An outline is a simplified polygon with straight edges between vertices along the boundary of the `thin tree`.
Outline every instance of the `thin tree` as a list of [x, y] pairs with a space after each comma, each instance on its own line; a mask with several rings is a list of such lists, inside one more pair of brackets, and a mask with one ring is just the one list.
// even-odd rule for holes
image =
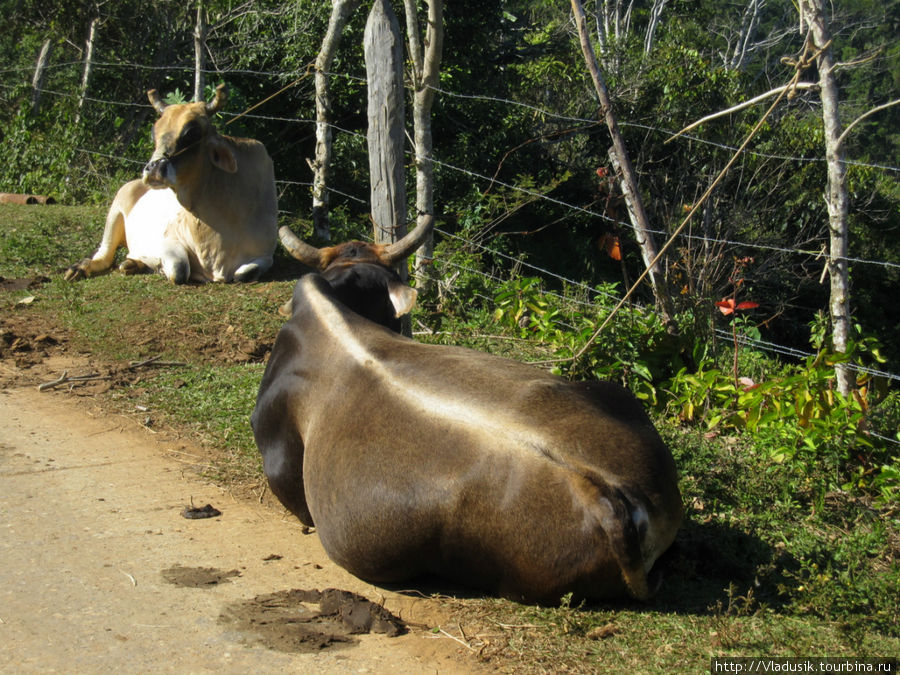
[[317, 237], [326, 241], [330, 240], [330, 233], [328, 207], [329, 203], [328, 182], [332, 154], [331, 107], [330, 70], [344, 29], [350, 16], [360, 4], [360, 0], [333, 0], [328, 27], [315, 62], [316, 142], [314, 159], [308, 162], [313, 174], [312, 201], [312, 216], [314, 232]]
[[[411, 77], [414, 94], [414, 149], [416, 173], [416, 209], [419, 219], [434, 213], [434, 173], [431, 112], [435, 90], [438, 84], [443, 42], [443, 0], [427, 0], [428, 10], [424, 44], [420, 45], [418, 23], [415, 0], [404, 0], [411, 67]], [[430, 235], [417, 252], [415, 268], [417, 283], [420, 288], [427, 288], [434, 278], [431, 272], [434, 249], [433, 236]]]
[[[368, 143], [370, 178], [371, 212], [374, 222], [374, 239], [376, 243], [392, 243], [406, 234], [406, 196], [404, 162], [405, 108], [403, 86], [403, 50], [397, 18], [387, 0], [374, 0], [364, 31], [364, 51], [367, 75], [368, 99]], [[406, 268], [398, 270], [405, 279]]]
[[[831, 47], [832, 39], [824, 13], [822, 0], [800, 0], [801, 25], [808, 24], [812, 45], [817, 51], [816, 59], [822, 105], [827, 172], [827, 186], [826, 199], [829, 217], [829, 258], [827, 267], [830, 279], [830, 300], [829, 305], [832, 328], [832, 345], [836, 352], [847, 353], [851, 335], [850, 287], [848, 262], [849, 236], [849, 199], [843, 143], [848, 131], [865, 117], [900, 102], [896, 100], [870, 110], [843, 130], [840, 118], [839, 91], [835, 74], [836, 65]], [[853, 372], [843, 364], [837, 364], [835, 369], [838, 391], [847, 396], [855, 384]]]
[[49, 62], [52, 49], [52, 40], [46, 39], [43, 44], [38, 57], [32, 83], [31, 115], [35, 115], [38, 113], [40, 106], [47, 66]]
[[82, 112], [87, 94], [88, 87], [93, 65], [93, 59], [97, 28], [101, 22], [99, 16], [92, 19], [89, 28], [85, 46], [85, 57], [81, 85], [80, 85], [75, 122], [76, 127], [80, 122]]
[[644, 54], [649, 55], [654, 47], [656, 31], [659, 24], [663, 8], [668, 0], [653, 0], [649, 19], [647, 29], [645, 33], [644, 44]]
[[766, 0], [748, 0], [748, 4], [743, 13], [740, 28], [735, 40], [734, 48], [730, 55], [725, 55], [728, 67], [732, 69], [739, 70], [743, 68], [747, 60], [757, 33], [760, 19], [761, 10]]
[[[812, 45], [818, 52], [816, 59], [818, 69], [824, 129], [827, 171], [827, 190], [826, 199], [829, 217], [830, 247], [828, 262], [830, 282], [830, 312], [832, 327], [832, 346], [838, 352], [846, 352], [850, 336], [851, 322], [848, 259], [848, 224], [849, 200], [843, 151], [840, 141], [842, 130], [839, 114], [839, 94], [834, 72], [835, 64], [831, 47], [831, 36], [825, 21], [820, 0], [800, 0], [801, 25], [805, 21], [809, 26]], [[848, 395], [854, 384], [853, 374], [842, 363], [836, 366], [837, 387], [840, 393]]]
[[206, 14], [203, 0], [198, 0], [194, 33], [194, 53], [195, 57], [194, 90], [193, 100], [198, 102], [204, 100], [205, 73], [205, 56], [207, 27]]
[[572, 7], [583, 53], [594, 84], [613, 144], [609, 156], [614, 160], [620, 179], [620, 186], [626, 202], [636, 239], [640, 249], [663, 321], [669, 326], [673, 325], [673, 306], [657, 256], [658, 249], [650, 231], [648, 218], [639, 193], [634, 171], [618, 126], [607, 87], [599, 69], [598, 63], [585, 26], [585, 13], [580, 0], [571, 0]]

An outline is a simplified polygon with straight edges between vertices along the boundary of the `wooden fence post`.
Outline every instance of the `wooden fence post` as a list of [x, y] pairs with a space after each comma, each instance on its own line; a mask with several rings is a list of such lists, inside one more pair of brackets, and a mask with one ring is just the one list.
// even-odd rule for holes
[[[374, 238], [377, 243], [391, 243], [401, 238], [406, 232], [406, 196], [404, 163], [405, 119], [405, 106], [403, 84], [403, 45], [396, 16], [387, 0], [374, 0], [364, 32], [364, 45], [368, 90], [368, 144], [370, 175], [371, 212], [374, 222]], [[406, 279], [406, 266], [399, 272]]]

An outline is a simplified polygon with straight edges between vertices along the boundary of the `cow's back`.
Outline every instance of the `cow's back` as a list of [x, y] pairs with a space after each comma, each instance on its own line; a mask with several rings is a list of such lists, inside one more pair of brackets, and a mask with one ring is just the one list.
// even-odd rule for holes
[[[291, 399], [282, 406], [301, 435], [304, 500], [326, 550], [333, 559], [358, 576], [377, 582], [397, 581], [429, 571], [519, 599], [554, 600], [568, 589], [592, 598], [627, 595], [621, 568], [627, 566], [640, 595], [646, 592], [646, 574], [656, 557], [670, 544], [682, 514], [673, 461], [639, 403], [623, 388], [607, 383], [572, 383], [523, 364], [469, 350], [416, 343], [350, 314], [302, 318], [306, 307], [283, 328], [272, 354], [294, 383], [286, 388], [273, 368], [260, 390], [260, 403], [275, 389]], [[295, 374], [312, 371], [318, 358], [327, 375], [322, 381], [305, 380]], [[285, 360], [280, 351], [300, 344], [303, 356]], [[320, 298], [299, 298], [315, 307]], [[268, 416], [258, 403], [256, 416]]]

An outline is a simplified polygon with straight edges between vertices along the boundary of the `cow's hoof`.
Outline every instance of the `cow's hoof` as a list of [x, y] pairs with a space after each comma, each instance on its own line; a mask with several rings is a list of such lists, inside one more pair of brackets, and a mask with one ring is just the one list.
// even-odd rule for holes
[[82, 262], [69, 267], [64, 274], [64, 279], [71, 282], [87, 278], [87, 274]]
[[186, 262], [179, 262], [174, 265], [169, 278], [174, 284], [179, 285], [187, 283], [190, 279], [190, 265]]
[[127, 258], [119, 265], [119, 270], [126, 275], [145, 274], [150, 269], [143, 263], [134, 259]]
[[234, 279], [236, 282], [247, 283], [257, 281], [261, 275], [261, 268], [257, 265], [245, 265], [235, 272]]

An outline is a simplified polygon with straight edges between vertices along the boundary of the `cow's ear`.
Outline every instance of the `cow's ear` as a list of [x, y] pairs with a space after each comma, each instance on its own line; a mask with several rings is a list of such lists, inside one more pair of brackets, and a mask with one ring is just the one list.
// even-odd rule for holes
[[389, 296], [392, 304], [395, 310], [395, 317], [400, 317], [411, 312], [416, 303], [417, 295], [416, 290], [400, 282], [393, 281], [389, 283]]
[[228, 173], [235, 173], [237, 170], [237, 161], [230, 147], [221, 139], [216, 136], [212, 136], [209, 140], [209, 154], [212, 164], [218, 168]]

